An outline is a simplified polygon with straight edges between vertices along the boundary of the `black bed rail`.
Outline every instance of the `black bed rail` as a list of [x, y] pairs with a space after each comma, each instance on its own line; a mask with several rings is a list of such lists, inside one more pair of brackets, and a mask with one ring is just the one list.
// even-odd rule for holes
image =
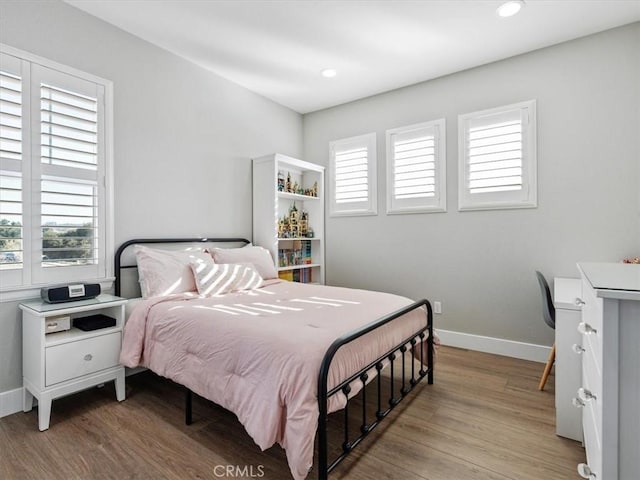
[[[326, 480], [329, 474], [401, 401], [426, 375], [428, 384], [433, 384], [433, 332], [432, 309], [428, 300], [423, 299], [373, 322], [334, 341], [324, 356], [318, 376], [318, 398], [319, 412], [318, 435], [318, 480]], [[423, 306], [427, 309], [427, 324], [397, 345], [360, 370], [329, 390], [327, 384], [330, 367], [334, 356], [341, 347], [414, 310]], [[358, 379], [362, 382], [362, 421], [359, 434], [350, 440], [349, 429], [349, 401], [344, 408], [344, 440], [342, 444], [342, 452], [329, 463], [328, 454], [328, 399], [342, 391], [348, 401], [352, 382]], [[366, 387], [369, 376], [368, 372], [375, 367], [377, 378], [377, 408], [374, 420], [367, 424], [366, 405]], [[387, 407], [382, 407], [382, 377], [381, 372], [386, 361], [390, 367], [390, 393]], [[401, 355], [402, 363], [402, 386], [397, 398], [394, 392], [394, 364], [398, 351]], [[405, 367], [405, 356], [408, 349], [406, 345], [410, 345], [411, 365], [411, 377], [407, 386]], [[416, 377], [415, 362], [416, 345], [419, 345], [419, 354], [420, 368]], [[426, 336], [427, 358], [425, 363], [423, 343]]]
[[243, 243], [248, 244], [252, 242], [244, 238], [222, 238], [200, 237], [194, 238], [154, 238], [136, 239], [128, 240], [119, 246], [115, 253], [114, 260], [114, 273], [115, 277], [114, 286], [114, 294], [119, 297], [121, 293], [121, 269], [137, 268], [137, 265], [122, 265], [122, 253], [130, 246], [136, 244], [158, 244], [162, 243], [166, 244], [175, 243]]

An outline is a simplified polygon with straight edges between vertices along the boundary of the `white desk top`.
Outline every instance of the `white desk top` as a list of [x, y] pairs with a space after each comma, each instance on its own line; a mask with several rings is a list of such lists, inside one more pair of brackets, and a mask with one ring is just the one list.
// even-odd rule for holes
[[577, 266], [592, 286], [596, 291], [599, 297], [613, 298], [635, 300], [640, 300], [640, 265], [636, 264], [610, 263], [581, 263]]
[[554, 277], [554, 305], [556, 309], [561, 309], [580, 310], [580, 307], [575, 304], [576, 298], [581, 297], [581, 280], [576, 278], [564, 278]]

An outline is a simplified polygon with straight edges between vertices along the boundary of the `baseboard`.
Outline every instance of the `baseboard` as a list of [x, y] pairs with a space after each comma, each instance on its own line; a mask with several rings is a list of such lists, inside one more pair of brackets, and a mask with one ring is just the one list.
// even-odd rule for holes
[[4, 392], [0, 392], [0, 418], [22, 411], [23, 393], [23, 388], [16, 389]]
[[496, 338], [438, 329], [437, 332], [443, 345], [451, 346], [461, 348], [506, 356], [521, 359], [545, 363], [551, 350], [551, 347]]

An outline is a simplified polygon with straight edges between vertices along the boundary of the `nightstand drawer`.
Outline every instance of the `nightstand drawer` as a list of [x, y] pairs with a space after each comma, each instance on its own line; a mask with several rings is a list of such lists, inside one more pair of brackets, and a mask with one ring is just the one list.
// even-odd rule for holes
[[121, 345], [121, 332], [114, 333], [95, 337], [46, 348], [45, 384], [48, 386], [118, 365]]

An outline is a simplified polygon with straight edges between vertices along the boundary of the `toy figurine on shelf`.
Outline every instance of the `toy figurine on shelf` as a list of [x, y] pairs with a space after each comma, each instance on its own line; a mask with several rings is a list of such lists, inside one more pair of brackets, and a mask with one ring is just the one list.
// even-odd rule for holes
[[316, 183], [315, 181], [311, 190], [311, 196], [316, 197], [318, 196], [318, 185], [317, 180]]
[[279, 192], [283, 192], [285, 189], [285, 180], [284, 175], [282, 171], [278, 171], [277, 178], [277, 187]]
[[297, 182], [294, 182], [291, 193], [295, 193], [294, 194], [298, 193], [299, 186]]
[[292, 224], [297, 224], [298, 220], [298, 211], [294, 201], [293, 203], [289, 210], [289, 223]]
[[306, 211], [302, 211], [298, 225], [299, 225], [299, 236], [302, 237], [306, 237], [308, 230], [308, 214]]
[[[278, 238], [308, 238], [310, 229], [309, 226], [309, 214], [305, 211], [299, 211], [294, 201], [289, 209], [288, 214], [278, 220], [277, 232]], [[313, 236], [313, 231], [310, 235]]]
[[314, 238], [314, 233], [313, 229], [309, 228], [307, 229], [306, 238]]
[[288, 193], [291, 193], [292, 191], [292, 187], [290, 171], [289, 173], [288, 171], [287, 175], [285, 187], [285, 191]]

